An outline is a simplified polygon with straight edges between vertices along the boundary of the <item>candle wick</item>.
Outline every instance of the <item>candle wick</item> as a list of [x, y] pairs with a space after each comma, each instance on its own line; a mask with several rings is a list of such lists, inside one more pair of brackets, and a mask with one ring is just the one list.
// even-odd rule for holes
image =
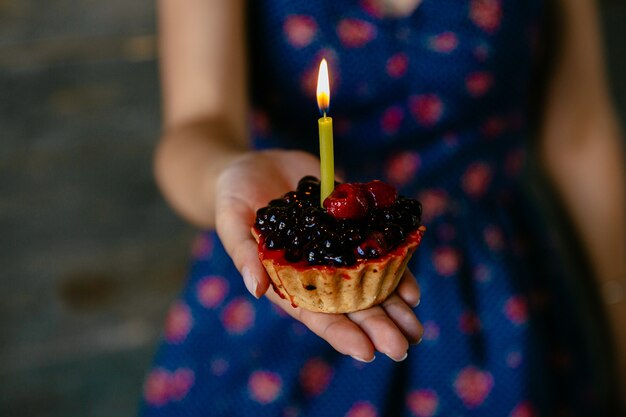
[[323, 114], [323, 118], [326, 118], [327, 117], [326, 112], [324, 109]]

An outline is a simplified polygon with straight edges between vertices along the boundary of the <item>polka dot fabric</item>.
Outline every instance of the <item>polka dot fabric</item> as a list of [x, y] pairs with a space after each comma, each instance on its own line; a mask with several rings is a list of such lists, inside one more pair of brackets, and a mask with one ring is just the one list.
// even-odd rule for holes
[[252, 299], [214, 232], [202, 233], [192, 247], [193, 260], [185, 290], [170, 308], [156, 360], [145, 381], [141, 411], [144, 416], [313, 416], [372, 417], [495, 416], [500, 417], [595, 416], [589, 359], [570, 289], [547, 236], [547, 229], [521, 186], [528, 136], [526, 107], [534, 49], [543, 8], [540, 0], [422, 0], [414, 13], [402, 18], [385, 18], [376, 0], [314, 1], [279, 0], [250, 2], [251, 107], [251, 134], [257, 149], [276, 147], [317, 151], [315, 85], [320, 57], [328, 58], [331, 75], [331, 110], [335, 125], [335, 151], [338, 170], [350, 180], [383, 179], [399, 187], [402, 193], [422, 200], [427, 233], [410, 266], [422, 286], [422, 301], [416, 311], [426, 329], [421, 345], [411, 347], [407, 360], [398, 364], [379, 354], [375, 361], [367, 365], [336, 353], [328, 344], [266, 300]]

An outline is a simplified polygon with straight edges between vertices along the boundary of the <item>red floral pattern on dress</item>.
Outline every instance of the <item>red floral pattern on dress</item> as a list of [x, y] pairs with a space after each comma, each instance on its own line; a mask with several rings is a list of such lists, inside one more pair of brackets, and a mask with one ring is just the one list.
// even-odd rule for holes
[[414, 118], [420, 125], [428, 127], [436, 125], [440, 120], [443, 114], [444, 108], [443, 102], [441, 100], [436, 94], [424, 94], [422, 95], [415, 95], [409, 98], [409, 108]]
[[311, 397], [313, 396], [317, 396], [324, 392], [332, 380], [333, 372], [333, 368], [325, 361], [319, 358], [313, 358], [306, 362], [300, 372], [300, 383], [306, 395]]
[[503, 249], [505, 244], [502, 230], [499, 226], [493, 225], [489, 225], [484, 229], [483, 234], [484, 239], [488, 247], [493, 251], [499, 251]]
[[504, 307], [504, 312], [507, 318], [512, 322], [517, 325], [521, 325], [527, 322], [528, 316], [528, 307], [526, 299], [522, 296], [512, 296], [505, 302]]
[[344, 417], [378, 417], [378, 413], [375, 407], [370, 403], [365, 401], [361, 401], [355, 403], [350, 409]]
[[540, 415], [536, 411], [531, 403], [526, 401], [517, 405], [512, 411], [509, 417], [537, 417]]
[[186, 396], [190, 389], [193, 385], [195, 381], [195, 377], [194, 372], [190, 369], [184, 368], [180, 368], [170, 374], [169, 382], [170, 392], [170, 398], [173, 400], [178, 401], [182, 400]]
[[193, 257], [199, 259], [203, 259], [209, 256], [213, 249], [213, 243], [212, 239], [208, 236], [204, 234], [199, 234], [194, 240], [192, 244], [191, 252]]
[[470, 18], [472, 22], [485, 31], [489, 33], [495, 32], [500, 26], [502, 18], [502, 11], [501, 0], [472, 0], [470, 4]]
[[225, 278], [218, 276], [210, 276], [200, 279], [196, 285], [197, 297], [200, 304], [207, 308], [214, 308], [220, 305], [226, 296], [229, 289], [228, 282]]
[[484, 95], [489, 91], [493, 84], [493, 75], [488, 72], [473, 72], [467, 76], [465, 81], [467, 90], [472, 96], [476, 97], [480, 97]]
[[423, 340], [428, 341], [435, 341], [439, 338], [440, 334], [440, 328], [439, 326], [436, 322], [432, 321], [426, 321], [423, 326], [424, 326]]
[[193, 321], [189, 307], [183, 301], [176, 301], [170, 308], [167, 315], [165, 323], [164, 336], [167, 342], [175, 344], [182, 342], [188, 334], [192, 326]]
[[363, 47], [377, 36], [377, 27], [368, 22], [360, 19], [352, 18], [344, 18], [339, 23], [337, 27], [337, 33], [342, 44], [348, 48], [356, 48]]
[[421, 160], [419, 156], [416, 152], [408, 151], [395, 154], [387, 161], [386, 168], [386, 176], [389, 182], [390, 182], [397, 186], [401, 186], [407, 184], [412, 179], [413, 179], [418, 170], [421, 163]]
[[407, 405], [415, 417], [431, 417], [435, 415], [439, 406], [439, 399], [435, 391], [430, 389], [419, 389], [421, 390], [416, 390], [409, 393], [407, 399]]
[[492, 169], [488, 164], [481, 162], [475, 162], [470, 165], [465, 172], [462, 178], [462, 189], [471, 197], [481, 197], [486, 193], [492, 178]]
[[248, 381], [248, 387], [249, 393], [252, 399], [261, 404], [269, 404], [275, 401], [281, 393], [282, 389], [282, 380], [278, 374], [268, 371], [258, 370], [251, 374]]
[[384, 17], [384, 7], [383, 9], [384, 3], [379, 0], [360, 0], [359, 3], [362, 9], [367, 13], [373, 17], [379, 19]]
[[184, 399], [195, 382], [195, 376], [193, 370], [186, 368], [180, 368], [172, 372], [170, 372], [162, 368], [154, 368], [148, 375], [144, 384], [143, 395], [146, 403], [152, 406], [157, 407], [163, 406], [172, 401], [180, 401]]
[[458, 397], [460, 398], [467, 408], [472, 409], [479, 407], [483, 403], [490, 393], [494, 383], [492, 375], [488, 371], [483, 371], [473, 366], [469, 366], [460, 371], [454, 382], [454, 389]]
[[318, 29], [318, 25], [313, 17], [304, 15], [291, 15], [286, 18], [283, 27], [285, 37], [289, 43], [291, 45], [295, 48], [303, 48], [311, 44], [316, 35]]
[[254, 324], [255, 318], [255, 308], [246, 298], [241, 297], [233, 300], [224, 308], [221, 317], [223, 325], [228, 332], [232, 334], [243, 334]]
[[444, 189], [438, 188], [423, 190], [418, 196], [418, 200], [422, 203], [423, 210], [422, 217], [423, 222], [427, 223], [431, 221], [436, 217], [442, 215], [445, 211], [448, 204], [448, 195]]
[[450, 53], [454, 51], [457, 47], [459, 42], [456, 34], [452, 32], [443, 32], [443, 33], [429, 37], [428, 40], [428, 45], [429, 49], [435, 52], [442, 53]]
[[518, 368], [522, 362], [522, 356], [520, 352], [518, 351], [513, 351], [508, 353], [505, 360], [508, 367], [512, 368], [513, 369]]
[[169, 373], [165, 370], [160, 368], [156, 368], [149, 373], [144, 383], [143, 394], [145, 400], [147, 404], [158, 407], [166, 404], [169, 399]]
[[399, 78], [406, 74], [408, 67], [409, 57], [404, 53], [401, 52], [391, 56], [387, 61], [386, 66], [386, 71], [389, 76], [393, 78]]
[[434, 250], [433, 255], [433, 262], [435, 269], [439, 275], [446, 277], [454, 275], [457, 271], [460, 265], [460, 256], [457, 250], [453, 248], [449, 247], [439, 247]]
[[467, 312], [463, 312], [459, 318], [459, 329], [464, 333], [469, 334], [473, 334], [479, 331], [481, 327], [481, 322], [478, 316], [474, 312], [470, 311], [465, 311]]
[[399, 130], [405, 115], [403, 109], [399, 106], [393, 106], [385, 110], [381, 118], [381, 128], [383, 132], [388, 135], [393, 135]]

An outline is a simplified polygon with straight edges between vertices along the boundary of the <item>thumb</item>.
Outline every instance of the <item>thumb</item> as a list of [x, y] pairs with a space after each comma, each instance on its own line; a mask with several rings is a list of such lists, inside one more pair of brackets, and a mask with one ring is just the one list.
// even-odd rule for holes
[[230, 256], [239, 272], [242, 274], [246, 287], [251, 294], [257, 298], [261, 297], [267, 290], [269, 286], [269, 278], [258, 257], [258, 246], [251, 234], [250, 230], [255, 218], [255, 212], [244, 200], [235, 196], [229, 196], [219, 200], [216, 207], [216, 230], [228, 255]]

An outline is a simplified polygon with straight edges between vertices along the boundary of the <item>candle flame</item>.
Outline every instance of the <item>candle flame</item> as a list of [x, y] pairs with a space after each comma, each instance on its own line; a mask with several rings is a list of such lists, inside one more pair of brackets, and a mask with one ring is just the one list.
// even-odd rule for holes
[[325, 114], [328, 110], [330, 101], [330, 91], [329, 82], [328, 67], [326, 59], [322, 59], [319, 68], [317, 87], [317, 101], [319, 110]]

